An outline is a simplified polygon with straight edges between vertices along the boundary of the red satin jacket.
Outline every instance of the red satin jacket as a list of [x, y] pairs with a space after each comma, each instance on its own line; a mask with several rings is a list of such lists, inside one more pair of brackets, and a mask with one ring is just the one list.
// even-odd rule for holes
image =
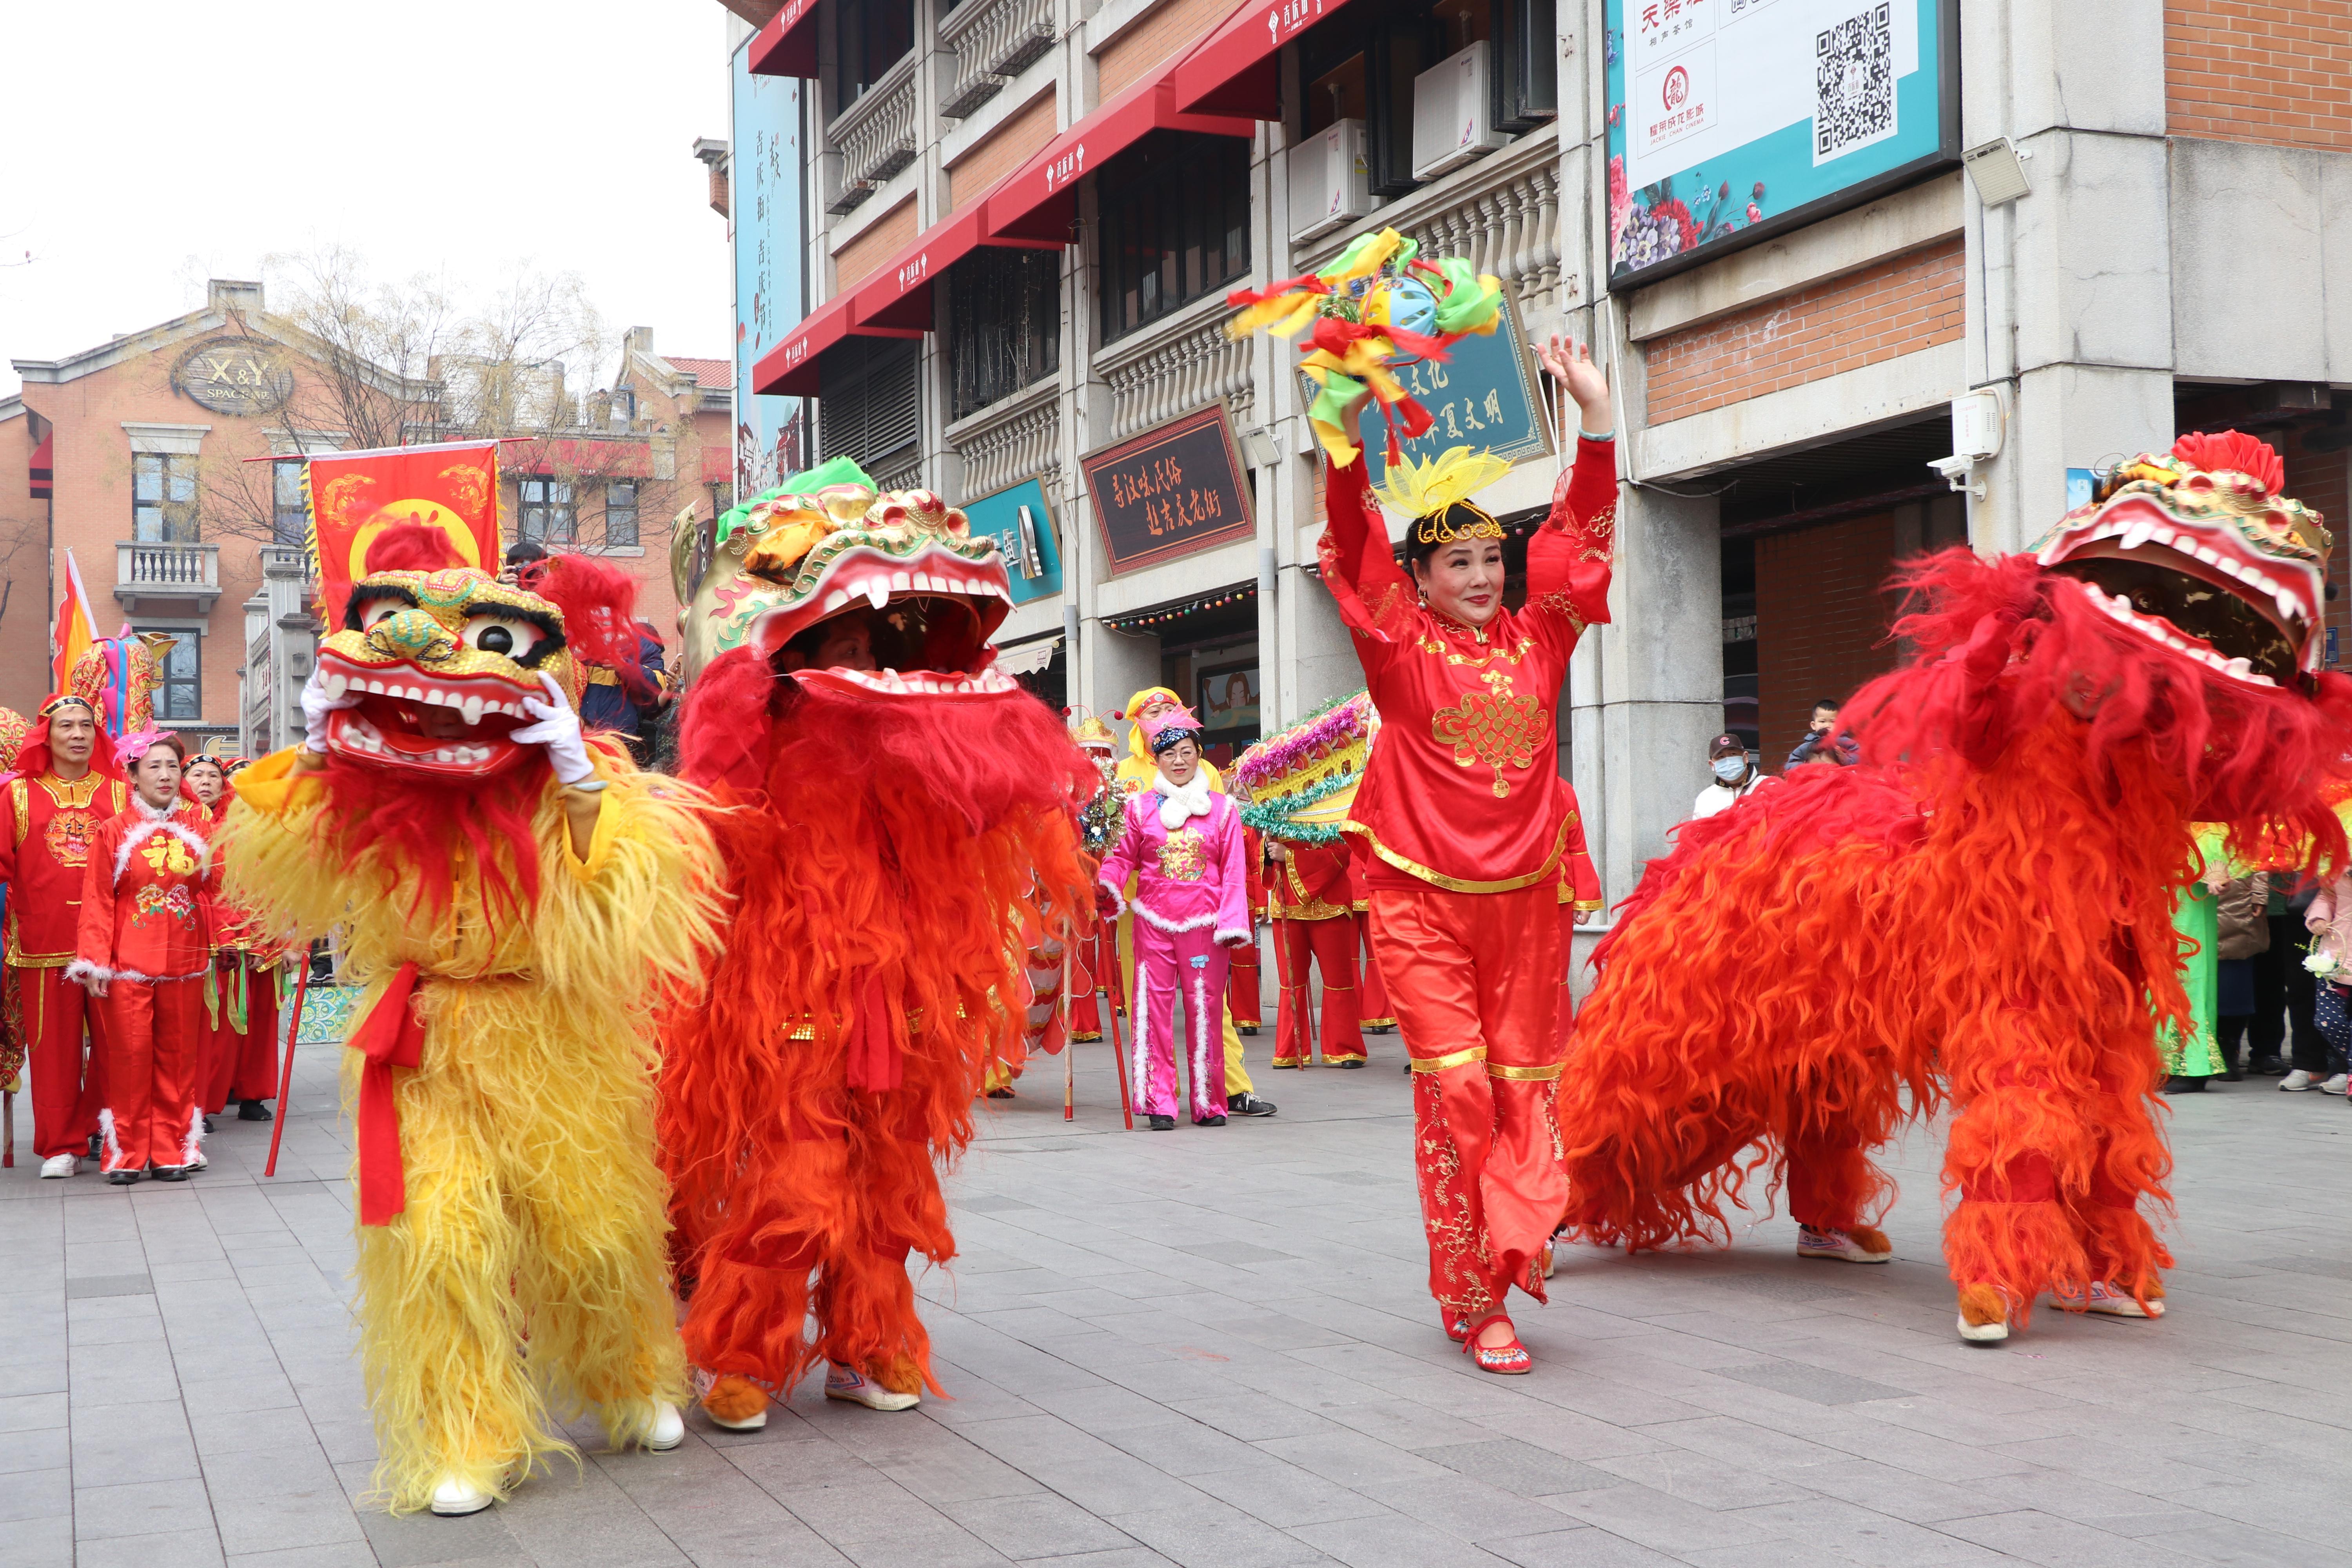
[[219, 872], [209, 849], [210, 816], [194, 802], [181, 802], [160, 815], [134, 798], [131, 808], [105, 822], [92, 844], [85, 873], [75, 959], [68, 974], [97, 971], [112, 979], [144, 981], [194, 977], [209, 968], [213, 938], [211, 909]]
[[1576, 642], [1586, 625], [1606, 621], [1617, 489], [1612, 442], [1580, 440], [1573, 468], [1558, 483], [1549, 514], [1528, 543], [1527, 603], [1473, 630], [1423, 607], [1412, 580], [1393, 556], [1360, 460], [1344, 468], [1327, 465], [1327, 526], [1318, 548], [1323, 578], [1349, 627], [1383, 725], [1347, 823], [1371, 888], [1431, 886], [1463, 892], [1505, 892], [1558, 879], [1567, 850], [1574, 804], [1558, 774], [1554, 710]]
[[5, 925], [5, 961], [18, 967], [64, 967], [74, 959], [87, 865], [102, 825], [130, 805], [130, 785], [93, 771], [71, 784], [50, 774], [10, 779], [0, 802], [0, 881], [8, 884]]

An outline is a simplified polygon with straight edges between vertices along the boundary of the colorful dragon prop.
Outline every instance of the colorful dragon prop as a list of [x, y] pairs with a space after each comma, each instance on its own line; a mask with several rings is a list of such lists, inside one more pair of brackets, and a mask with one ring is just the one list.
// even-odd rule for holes
[[667, 1020], [662, 1122], [690, 1357], [715, 1378], [704, 1405], [723, 1425], [755, 1426], [820, 1356], [834, 1365], [827, 1391], [882, 1408], [902, 1408], [934, 1381], [905, 1262], [911, 1250], [941, 1263], [955, 1251], [934, 1162], [951, 1160], [972, 1138], [971, 1103], [991, 1064], [1018, 1062], [1036, 978], [1057, 987], [1062, 948], [1090, 909], [1091, 868], [1077, 848], [1076, 812], [1100, 782], [1055, 715], [994, 668], [988, 638], [1010, 609], [1009, 581], [993, 541], [971, 534], [964, 514], [927, 491], [884, 492], [842, 460], [794, 479], [730, 518], [688, 611], [686, 661], [702, 671], [689, 690], [680, 740], [681, 773], [741, 808], [718, 826], [736, 913], [708, 1003]]
[[346, 1102], [356, 1106], [360, 1343], [381, 1453], [376, 1487], [394, 1510], [475, 1511], [513, 1488], [541, 1456], [572, 1451], [559, 1424], [584, 1406], [598, 1411], [612, 1440], [668, 1448], [682, 1440], [686, 1378], [668, 1287], [664, 1188], [654, 1157], [655, 995], [691, 996], [716, 944], [718, 868], [701, 803], [674, 783], [637, 772], [622, 748], [565, 723], [583, 688], [583, 639], [570, 638], [562, 584], [607, 570], [575, 561], [539, 595], [457, 565], [437, 531], [408, 525], [381, 535], [304, 697], [310, 741], [241, 770], [222, 839], [229, 894], [260, 930], [303, 942], [337, 927], [346, 976], [366, 988], [344, 1066]]
[[2280, 496], [2280, 459], [2260, 440], [2231, 434], [2183, 437], [2169, 452], [2124, 463], [2032, 552], [1988, 561], [1958, 549], [1916, 562], [1902, 576], [1913, 606], [1895, 629], [1916, 650], [1903, 668], [1867, 685], [1847, 710], [1869, 765], [1803, 768], [1733, 809], [1683, 827], [1672, 854], [1652, 864], [1598, 954], [1601, 973], [1577, 1022], [1559, 1106], [1571, 1182], [1570, 1234], [1636, 1248], [1729, 1237], [1725, 1210], [1759, 1165], [1786, 1194], [1810, 1254], [1883, 1262], [1891, 1249], [1871, 1224], [1894, 1191], [1869, 1156], [1909, 1116], [1952, 1110], [1944, 1183], [1958, 1197], [1943, 1235], [1964, 1340], [2002, 1340], [2047, 1289], [2063, 1308], [2158, 1316], [2167, 1255], [2140, 1205], [2165, 1206], [2170, 1154], [2155, 1121], [2159, 1024], [2187, 1016], [2171, 917], [2176, 892], [2200, 869], [2190, 825], [2211, 821], [2255, 864], [2293, 842], [2310, 866], [2343, 863], [2346, 832], [2330, 805], [2352, 768], [2352, 680], [2317, 670], [2327, 536], [2317, 515]]

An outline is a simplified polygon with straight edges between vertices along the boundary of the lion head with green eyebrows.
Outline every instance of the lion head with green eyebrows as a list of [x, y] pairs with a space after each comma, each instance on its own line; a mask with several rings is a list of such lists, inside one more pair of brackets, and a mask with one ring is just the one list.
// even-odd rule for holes
[[[1016, 681], [994, 669], [989, 640], [1012, 608], [1009, 577], [993, 539], [971, 534], [965, 513], [928, 490], [882, 491], [852, 460], [837, 458], [797, 476], [718, 520], [714, 558], [696, 579], [695, 531], [678, 529], [671, 563], [681, 610], [684, 669], [688, 679], [713, 658], [737, 647], [756, 647], [790, 678], [844, 694], [883, 700], [998, 700], [1020, 694]], [[873, 668], [836, 667], [785, 658], [788, 650], [812, 644], [814, 628], [841, 617], [862, 617], [867, 632]]]
[[541, 677], [553, 676], [577, 708], [585, 677], [567, 647], [562, 613], [553, 603], [471, 568], [373, 571], [352, 587], [341, 629], [322, 641], [318, 657], [320, 679], [331, 698], [362, 693], [359, 705], [332, 713], [329, 734], [330, 751], [379, 766], [452, 778], [481, 776], [504, 770], [530, 750], [509, 739], [513, 731], [533, 721], [521, 702], [546, 697]]

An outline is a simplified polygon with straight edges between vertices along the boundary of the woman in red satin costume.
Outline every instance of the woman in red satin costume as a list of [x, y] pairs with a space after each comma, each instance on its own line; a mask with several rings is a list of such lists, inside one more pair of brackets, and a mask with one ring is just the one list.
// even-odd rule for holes
[[1410, 574], [1396, 564], [1361, 460], [1328, 468], [1321, 574], [1349, 627], [1383, 727], [1346, 826], [1369, 884], [1370, 940], [1413, 1068], [1417, 1176], [1431, 1254], [1431, 1287], [1446, 1330], [1485, 1372], [1525, 1373], [1531, 1363], [1505, 1308], [1513, 1285], [1543, 1301], [1542, 1254], [1568, 1196], [1552, 1118], [1563, 1045], [1556, 1025], [1562, 970], [1559, 890], [1573, 809], [1558, 774], [1554, 705], [1583, 626], [1605, 620], [1616, 496], [1612, 412], [1608, 383], [1582, 346], [1555, 338], [1537, 353], [1582, 410], [1579, 449], [1528, 548], [1526, 605], [1505, 609], [1501, 528], [1465, 499], [1430, 506], [1406, 533]]

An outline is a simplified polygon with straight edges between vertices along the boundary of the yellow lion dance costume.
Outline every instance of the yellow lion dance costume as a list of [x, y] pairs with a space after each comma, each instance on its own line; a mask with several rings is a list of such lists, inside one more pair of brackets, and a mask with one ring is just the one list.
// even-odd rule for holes
[[[665, 1184], [654, 1162], [655, 1003], [692, 994], [714, 945], [718, 867], [699, 795], [635, 769], [620, 746], [581, 738], [573, 710], [608, 614], [580, 616], [569, 647], [560, 584], [542, 597], [446, 564], [428, 530], [394, 529], [380, 539], [304, 698], [311, 740], [241, 772], [226, 827], [229, 894], [270, 929], [305, 939], [340, 926], [345, 970], [367, 987], [344, 1068], [345, 1102], [356, 1108], [361, 1343], [381, 1456], [375, 1488], [394, 1511], [473, 1512], [511, 1489], [542, 1456], [572, 1452], [556, 1424], [594, 1407], [614, 1443], [668, 1448], [682, 1439], [687, 1376], [668, 1284]], [[572, 585], [612, 590], [600, 567], [566, 557]]]

